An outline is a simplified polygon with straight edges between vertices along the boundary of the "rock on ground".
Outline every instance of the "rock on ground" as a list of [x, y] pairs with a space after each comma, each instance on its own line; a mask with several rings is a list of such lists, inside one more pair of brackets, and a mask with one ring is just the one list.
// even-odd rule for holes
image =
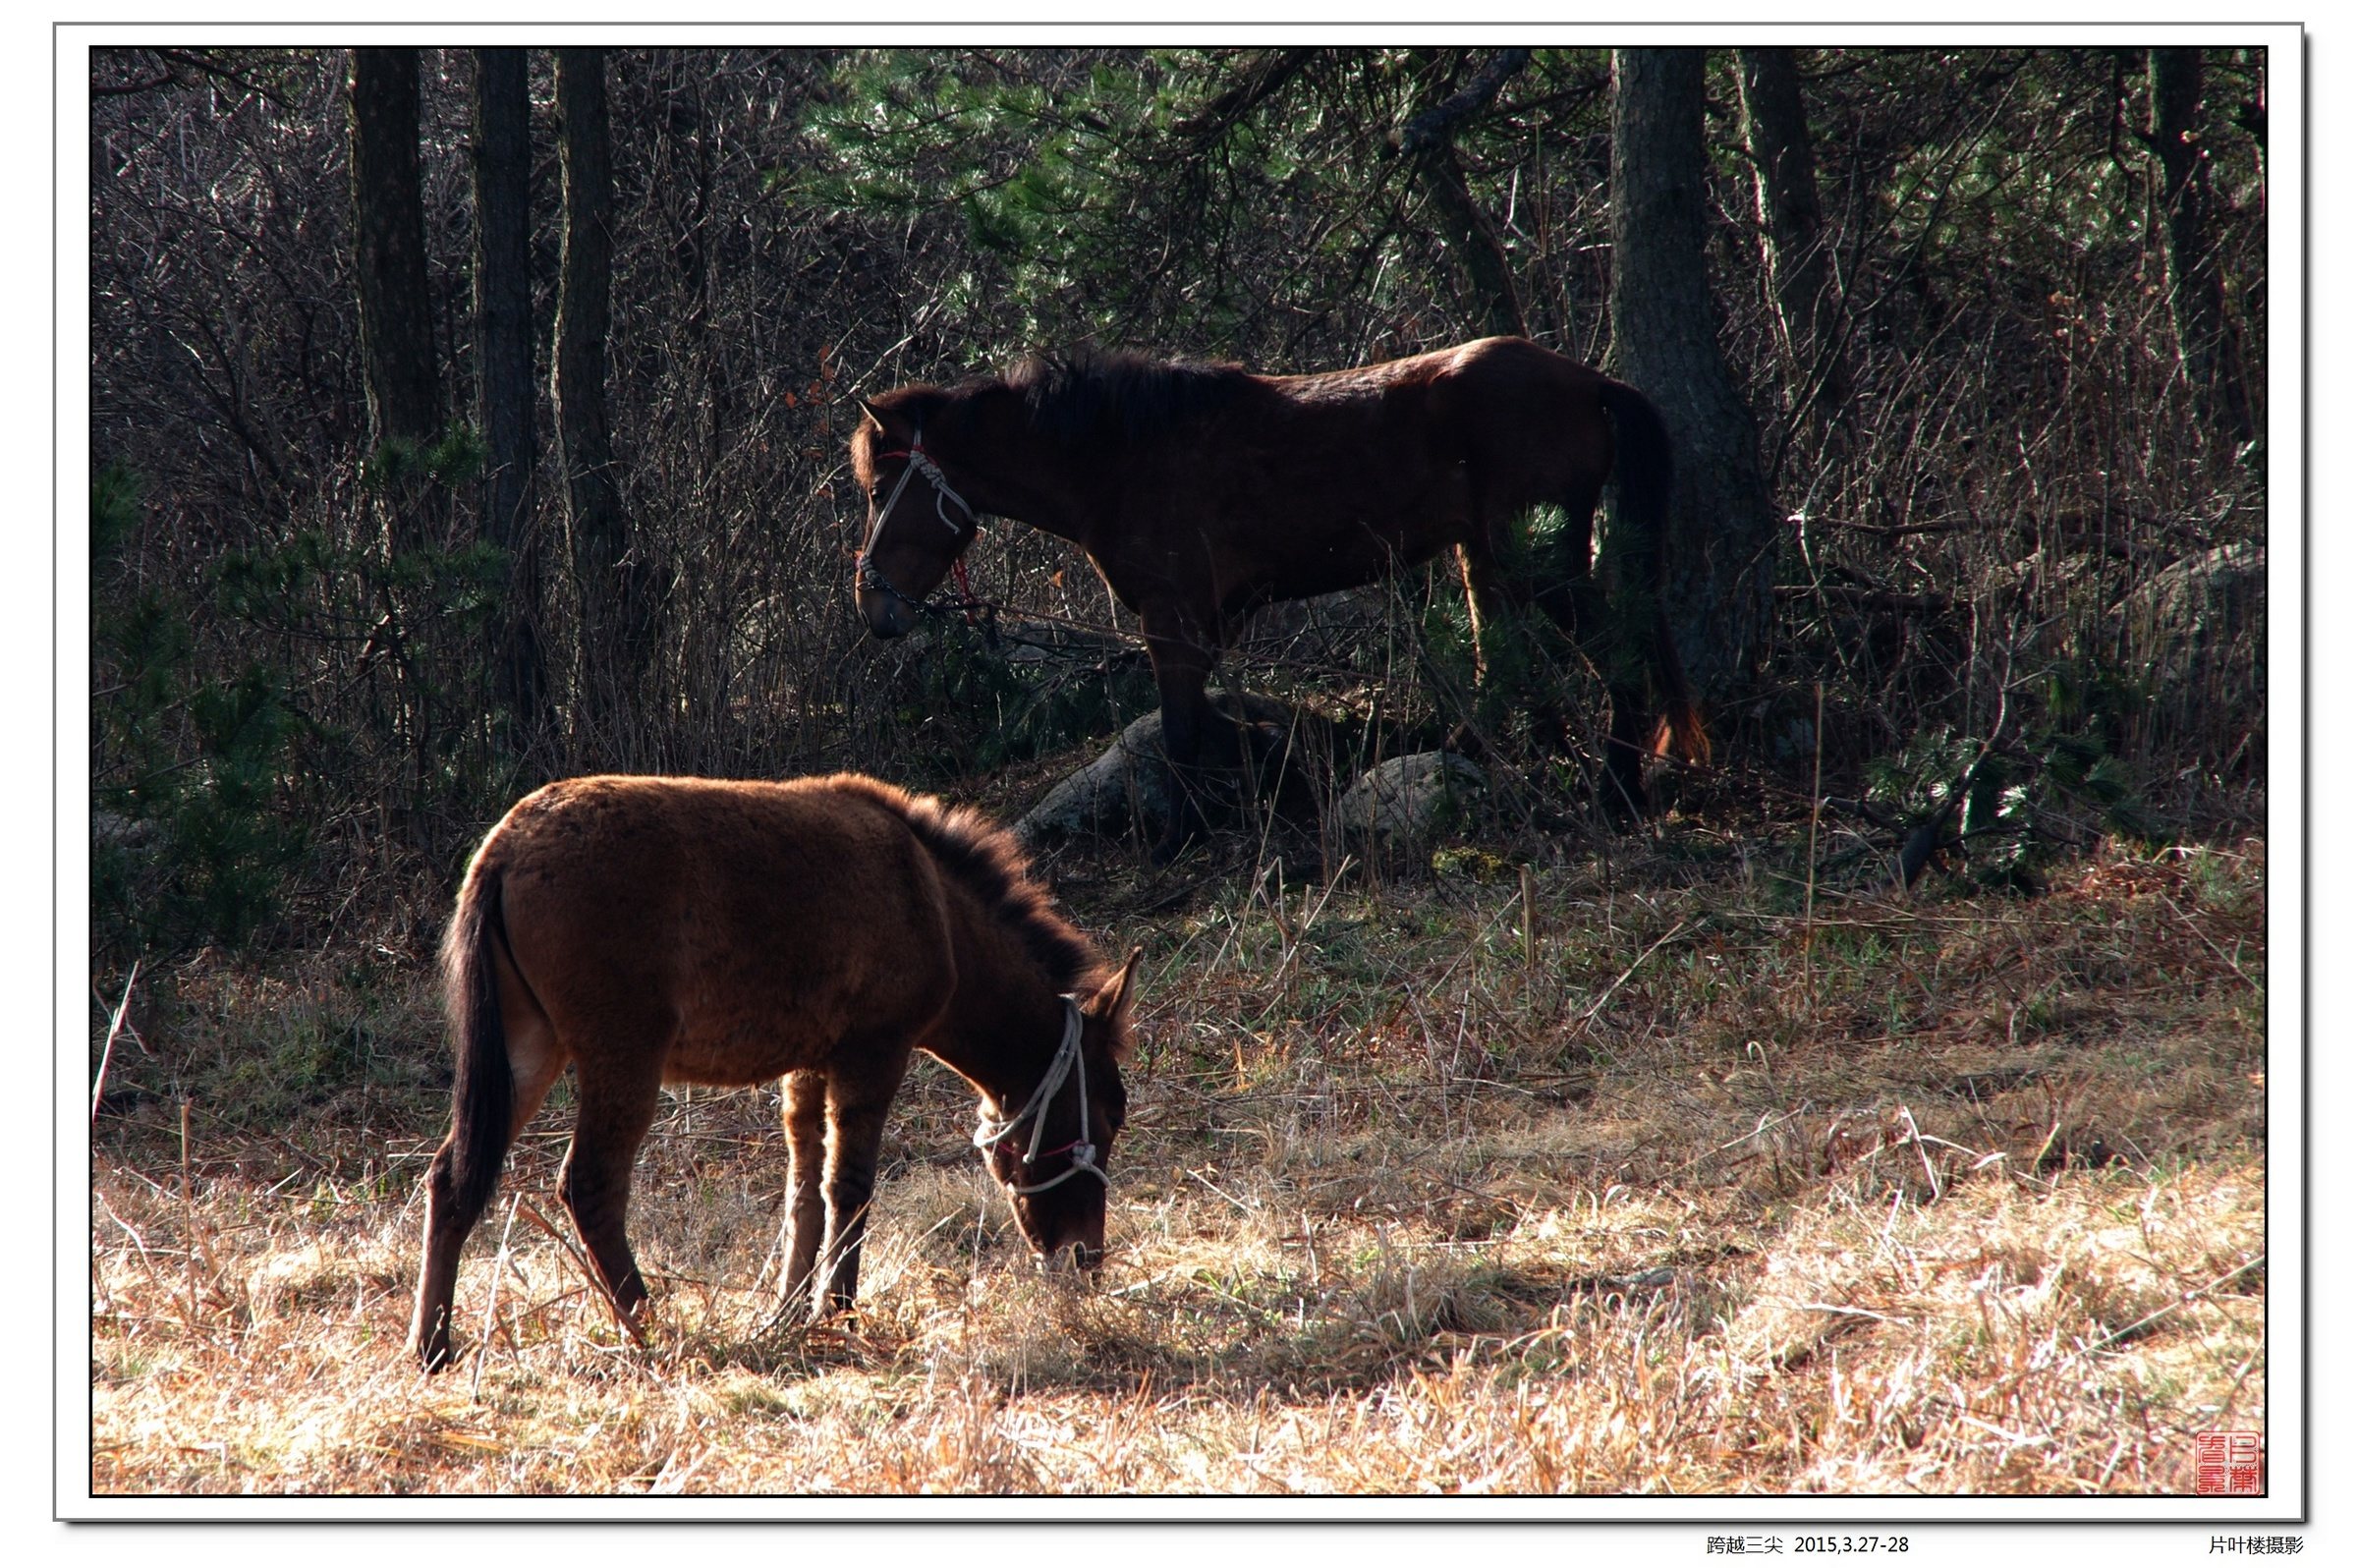
[[1483, 769], [1463, 756], [1435, 751], [1391, 757], [1367, 770], [1337, 804], [1335, 822], [1348, 834], [1366, 833], [1422, 839], [1443, 828], [1461, 801], [1487, 784]]
[[2145, 678], [2151, 705], [2136, 718], [2158, 739], [2206, 736], [2218, 744], [2236, 739], [2225, 731], [2244, 732], [2248, 741], [2263, 723], [2266, 707], [2266, 548], [2261, 542], [2224, 545], [2173, 563], [2126, 594], [2113, 611], [2123, 662]]
[[[1163, 756], [1159, 710], [1135, 719], [1098, 756], [1059, 782], [1014, 825], [1014, 832], [1028, 848], [1037, 848], [1058, 839], [1089, 833], [1127, 833], [1149, 839], [1158, 834], [1169, 818], [1168, 778]], [[1278, 769], [1294, 774], [1307, 754], [1306, 732], [1322, 728], [1318, 721], [1268, 698], [1247, 695], [1241, 699], [1241, 714], [1266, 787], [1275, 784]], [[1213, 706], [1233, 719], [1240, 717], [1239, 698], [1228, 693], [1213, 697]]]

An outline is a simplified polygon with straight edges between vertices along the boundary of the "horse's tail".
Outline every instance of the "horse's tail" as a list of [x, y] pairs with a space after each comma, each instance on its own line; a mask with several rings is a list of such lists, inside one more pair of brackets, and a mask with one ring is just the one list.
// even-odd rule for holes
[[495, 1190], [510, 1139], [514, 1097], [513, 1070], [508, 1058], [493, 946], [506, 940], [501, 911], [502, 868], [487, 858], [479, 858], [467, 878], [444, 943], [442, 955], [446, 1008], [455, 1055], [452, 1125], [449, 1139], [451, 1203], [468, 1225], [482, 1211]]
[[1652, 607], [1653, 634], [1645, 653], [1662, 709], [1652, 745], [1657, 755], [1676, 750], [1688, 762], [1708, 761], [1710, 741], [1688, 687], [1664, 604], [1663, 556], [1668, 534], [1673, 457], [1669, 430], [1656, 405], [1637, 388], [1606, 377], [1600, 398], [1614, 423], [1616, 452], [1613, 478], [1619, 492], [1624, 527], [1634, 523], [1644, 535], [1622, 558], [1639, 576], [1637, 585]]

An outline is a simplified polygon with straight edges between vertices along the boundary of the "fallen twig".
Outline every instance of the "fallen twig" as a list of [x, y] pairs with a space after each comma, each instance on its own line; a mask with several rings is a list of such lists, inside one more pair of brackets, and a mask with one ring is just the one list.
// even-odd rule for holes
[[[103, 1095], [105, 1081], [116, 1041], [125, 1033], [128, 1023], [128, 1007], [140, 968], [140, 960], [135, 960], [126, 981], [121, 999], [112, 1013], [107, 1036], [93, 1084], [91, 1095], [91, 1119], [95, 1121]], [[133, 1030], [131, 1036], [135, 1043], [140, 1043], [138, 1034]]]
[[1612, 996], [1658, 948], [1687, 927], [1690, 923], [1683, 917], [1651, 945], [1606, 987], [1574, 1024], [1575, 1031], [1585, 1032], [1601, 1009]]

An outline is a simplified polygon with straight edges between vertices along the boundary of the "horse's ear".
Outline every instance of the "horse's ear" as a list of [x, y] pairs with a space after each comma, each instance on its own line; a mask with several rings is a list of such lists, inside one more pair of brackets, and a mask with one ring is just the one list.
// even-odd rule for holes
[[1143, 945], [1134, 948], [1119, 971], [1102, 983], [1088, 1005], [1088, 1010], [1101, 1019], [1111, 1020], [1121, 1015], [1130, 1002], [1134, 973], [1144, 950]]
[[854, 395], [853, 400], [859, 408], [867, 421], [875, 426], [880, 433], [884, 428], [884, 423], [876, 409], [865, 398]]

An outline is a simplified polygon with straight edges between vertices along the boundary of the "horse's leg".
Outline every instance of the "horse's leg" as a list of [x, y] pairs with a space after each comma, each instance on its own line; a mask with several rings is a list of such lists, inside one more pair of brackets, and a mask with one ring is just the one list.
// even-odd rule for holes
[[1549, 559], [1542, 563], [1533, 600], [1575, 644], [1602, 627], [1603, 602], [1591, 573], [1596, 511], [1601, 495], [1602, 482], [1582, 477], [1562, 498], [1565, 521]]
[[1566, 624], [1568, 605], [1560, 593], [1549, 603], [1550, 579], [1543, 575], [1537, 588], [1499, 567], [1496, 542], [1485, 527], [1478, 526], [1468, 539], [1459, 542], [1458, 553], [1475, 643], [1477, 682], [1483, 690], [1475, 721], [1461, 726], [1453, 737], [1460, 751], [1474, 751], [1473, 741], [1488, 742], [1487, 732], [1503, 726], [1514, 700], [1529, 700], [1532, 739], [1542, 750], [1559, 755], [1570, 751], [1569, 727], [1544, 668], [1534, 668], [1534, 659], [1546, 657], [1540, 649], [1510, 647], [1511, 639], [1525, 638], [1526, 613], [1537, 604], [1561, 628]]
[[1536, 598], [1539, 605], [1581, 649], [1603, 679], [1609, 707], [1602, 803], [1609, 820], [1626, 825], [1644, 813], [1645, 699], [1642, 679], [1627, 648], [1617, 645], [1608, 602], [1592, 570], [1595, 512], [1601, 496], [1602, 479], [1582, 477], [1565, 496], [1566, 525], [1560, 536], [1554, 564]]
[[1507, 678], [1516, 660], [1503, 657], [1516, 616], [1530, 607], [1533, 598], [1527, 586], [1499, 567], [1497, 546], [1487, 528], [1478, 523], [1473, 532], [1456, 546], [1475, 649], [1477, 683], [1486, 683], [1495, 675]]
[[886, 1112], [906, 1071], [910, 1053], [908, 1045], [853, 1040], [840, 1045], [825, 1085], [828, 1131], [825, 1173], [826, 1235], [819, 1261], [823, 1281], [814, 1305], [814, 1316], [851, 1311], [855, 1300], [861, 1248], [874, 1184]]
[[787, 1075], [784, 1086], [784, 1120], [789, 1151], [789, 1179], [780, 1306], [789, 1307], [810, 1293], [812, 1277], [822, 1240], [826, 1208], [823, 1182], [827, 1077], [820, 1071], [800, 1071]]
[[1151, 608], [1142, 611], [1141, 622], [1158, 689], [1171, 815], [1164, 835], [1151, 854], [1156, 864], [1167, 863], [1207, 830], [1201, 804], [1207, 743], [1215, 744], [1220, 719], [1210, 704], [1205, 689], [1218, 650], [1213, 638], [1183, 613]]
[[1495, 659], [1491, 643], [1499, 636], [1507, 601], [1494, 556], [1479, 526], [1454, 547], [1466, 602], [1474, 664], [1474, 692], [1469, 695], [1452, 692], [1443, 680], [1440, 695], [1445, 708], [1456, 708], [1458, 715], [1443, 743], [1447, 749], [1478, 757], [1490, 753], [1495, 737], [1486, 697], [1489, 692]]
[[634, 1159], [653, 1120], [659, 1100], [660, 1064], [667, 1039], [658, 1029], [616, 1030], [599, 1042], [606, 1048], [595, 1060], [576, 1059], [580, 1105], [575, 1135], [560, 1175], [560, 1196], [615, 1306], [628, 1316], [636, 1316], [649, 1295], [626, 1237], [625, 1223]]

